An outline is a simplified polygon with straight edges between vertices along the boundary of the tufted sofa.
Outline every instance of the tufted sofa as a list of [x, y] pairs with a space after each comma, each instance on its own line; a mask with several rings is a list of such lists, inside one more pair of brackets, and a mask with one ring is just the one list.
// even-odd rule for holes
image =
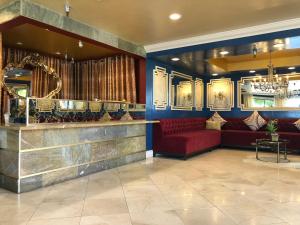
[[153, 136], [153, 147], [154, 157], [157, 153], [172, 156], [181, 157], [185, 158], [194, 154], [208, 150], [216, 147], [221, 144], [221, 132], [214, 130], [206, 130], [206, 118], [185, 118], [183, 119], [161, 119], [160, 122], [154, 125]]
[[[223, 118], [228, 122], [222, 127], [222, 131], [210, 130], [205, 130], [207, 118], [186, 118], [182, 119], [161, 119], [160, 122], [154, 125], [153, 136], [153, 148], [154, 156], [157, 154], [162, 154], [170, 156], [184, 157], [185, 158], [194, 154], [218, 147], [218, 146], [240, 148], [253, 148], [252, 143], [259, 138], [266, 138], [268, 137], [265, 130], [265, 126], [256, 131], [252, 131], [242, 120], [246, 118]], [[300, 151], [300, 132], [293, 123], [298, 119], [278, 119], [278, 132], [281, 138], [287, 139], [289, 140], [288, 149]]]
[[[251, 143], [256, 141], [256, 139], [261, 138], [268, 138], [266, 132], [265, 125], [257, 131], [253, 131], [249, 129], [249, 128], [243, 121], [244, 118], [224, 118], [227, 122], [222, 128], [221, 136], [222, 134], [221, 142], [222, 146], [227, 147], [242, 147], [247, 148], [251, 147]], [[293, 123], [298, 119], [278, 119], [278, 132], [281, 138], [288, 139], [289, 141], [288, 148], [294, 150], [300, 150], [300, 132]], [[269, 120], [266, 117], [265, 120]]]

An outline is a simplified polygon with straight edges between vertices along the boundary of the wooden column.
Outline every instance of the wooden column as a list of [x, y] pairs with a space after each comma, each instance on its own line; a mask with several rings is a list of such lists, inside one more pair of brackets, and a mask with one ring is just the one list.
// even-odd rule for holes
[[2, 60], [3, 55], [2, 46], [3, 48], [2, 43], [2, 32], [0, 32], [0, 115], [1, 113], [0, 118], [0, 124], [4, 123], [3, 122], [3, 115], [2, 98], [3, 98], [2, 94], [3, 84], [2, 86], [3, 72], [3, 58]]

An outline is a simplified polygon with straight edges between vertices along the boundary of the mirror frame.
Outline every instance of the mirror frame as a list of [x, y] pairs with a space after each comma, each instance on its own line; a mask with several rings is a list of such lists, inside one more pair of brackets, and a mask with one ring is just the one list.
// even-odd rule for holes
[[[192, 77], [193, 76], [188, 75], [175, 71], [171, 71], [171, 73], [169, 79], [169, 101], [171, 108], [171, 110], [179, 110], [192, 111], [194, 106], [194, 81]], [[172, 81], [174, 77], [175, 76], [180, 77], [186, 79], [191, 83], [191, 90], [192, 102], [191, 106], [174, 106], [172, 103], [172, 98], [171, 100], [172, 94]]]
[[[300, 107], [280, 107], [266, 108], [256, 107], [246, 108], [245, 109], [244, 104], [241, 103], [241, 84], [242, 84], [244, 80], [252, 80], [255, 78], [257, 78], [257, 76], [248, 76], [244, 77], [240, 77], [242, 78], [237, 82], [237, 98], [238, 108], [240, 108], [242, 112], [243, 111], [256, 111], [254, 110], [261, 111], [300, 111]], [[294, 73], [292, 74], [280, 74], [279, 77], [290, 76], [288, 77], [292, 77], [299, 76], [300, 78], [300, 73]], [[263, 76], [261, 77], [266, 77], [264, 76]]]
[[23, 69], [26, 65], [30, 65], [34, 67], [40, 67], [46, 74], [46, 76], [52, 76], [56, 82], [56, 88], [42, 98], [50, 99], [52, 98], [61, 91], [62, 87], [62, 81], [58, 74], [56, 72], [52, 67], [46, 65], [38, 53], [34, 53], [27, 56], [22, 59], [20, 63], [16, 65], [12, 63], [7, 64], [5, 68], [3, 69], [2, 74], [2, 79], [1, 84], [6, 91], [12, 96], [15, 98], [26, 99], [22, 96], [18, 95], [14, 88], [8, 87], [5, 82], [5, 75], [6, 73], [14, 68], [18, 68]]

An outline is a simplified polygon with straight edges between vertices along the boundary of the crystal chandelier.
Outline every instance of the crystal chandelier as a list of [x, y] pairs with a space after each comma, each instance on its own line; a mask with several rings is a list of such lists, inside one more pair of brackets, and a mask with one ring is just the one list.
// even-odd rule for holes
[[271, 52], [270, 53], [270, 58], [268, 66], [268, 73], [266, 77], [262, 79], [262, 76], [258, 76], [258, 79], [254, 78], [252, 85], [256, 91], [267, 94], [277, 95], [282, 98], [286, 98], [288, 94], [289, 78], [288, 76], [284, 77], [280, 76], [279, 78], [278, 74], [274, 74], [274, 67], [272, 63]]

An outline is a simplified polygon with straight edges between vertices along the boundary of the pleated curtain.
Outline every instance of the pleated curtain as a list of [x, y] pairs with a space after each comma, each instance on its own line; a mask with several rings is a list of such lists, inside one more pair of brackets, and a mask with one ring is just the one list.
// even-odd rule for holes
[[[45, 63], [45, 64], [55, 69], [62, 80], [62, 90], [54, 98], [61, 99], [92, 100], [96, 99], [105, 100], [127, 101], [132, 103], [136, 103], [136, 88], [135, 65], [135, 59], [126, 55], [122, 55], [95, 60], [80, 61], [75, 63], [51, 56], [40, 55]], [[37, 97], [42, 97], [46, 95], [55, 88], [55, 83], [50, 76], [48, 76], [39, 68], [34, 68], [32, 71], [31, 90], [31, 95]], [[2, 56], [3, 62], [3, 68], [9, 63], [19, 64], [23, 58], [32, 53], [29, 51], [19, 49], [7, 48], [3, 48]], [[6, 93], [2, 90], [2, 113], [7, 111], [6, 104], [8, 97]]]
[[75, 97], [78, 99], [95, 100], [93, 99], [110, 100], [122, 101], [124, 100], [132, 103], [136, 102], [136, 88], [135, 69], [134, 58], [124, 55], [118, 56], [105, 58], [100, 60], [92, 60], [84, 61], [77, 63], [75, 71], [75, 87], [77, 96]]

